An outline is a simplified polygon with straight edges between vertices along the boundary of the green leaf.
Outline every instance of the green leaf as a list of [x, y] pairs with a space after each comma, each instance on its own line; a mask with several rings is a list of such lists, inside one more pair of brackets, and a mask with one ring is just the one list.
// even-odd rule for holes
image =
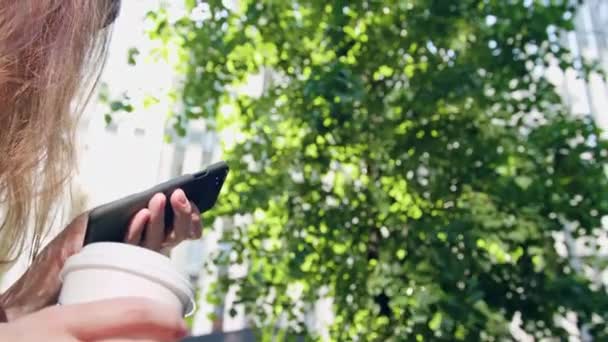
[[436, 312], [433, 316], [429, 323], [429, 328], [434, 331], [439, 330], [442, 320], [442, 315], [440, 312]]
[[138, 49], [134, 47], [130, 47], [128, 51], [128, 57], [127, 61], [129, 65], [133, 66], [136, 65], [136, 60], [140, 53]]
[[515, 182], [521, 189], [526, 190], [532, 183], [533, 182], [531, 178], [526, 176], [517, 176], [519, 177], [515, 177]]

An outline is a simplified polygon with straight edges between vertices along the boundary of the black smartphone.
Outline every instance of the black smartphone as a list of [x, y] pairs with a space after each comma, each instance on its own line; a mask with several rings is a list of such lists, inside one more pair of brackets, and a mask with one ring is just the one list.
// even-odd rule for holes
[[96, 242], [123, 242], [131, 219], [137, 212], [147, 207], [150, 199], [157, 193], [163, 193], [167, 198], [165, 209], [165, 226], [168, 230], [172, 226], [174, 215], [172, 207], [168, 199], [175, 190], [179, 188], [183, 190], [190, 201], [196, 204], [202, 214], [213, 207], [216, 202], [229, 170], [226, 162], [220, 162], [210, 166], [206, 169], [197, 173], [184, 175], [160, 184], [147, 190], [97, 207], [90, 212], [84, 241], [85, 245]]

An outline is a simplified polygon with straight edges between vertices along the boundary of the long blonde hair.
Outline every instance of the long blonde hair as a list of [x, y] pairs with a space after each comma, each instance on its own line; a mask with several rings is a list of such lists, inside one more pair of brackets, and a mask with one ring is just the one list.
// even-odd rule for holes
[[[7, 263], [19, 256], [27, 242], [32, 244], [31, 253], [36, 254], [41, 240], [48, 228], [48, 222], [75, 164], [74, 137], [77, 119], [91, 94], [105, 59], [109, 30], [104, 28], [111, 14], [112, 0], [0, 0], [0, 206], [6, 214], [0, 214], [0, 262]], [[32, 229], [34, 234], [27, 234], [28, 229]]]

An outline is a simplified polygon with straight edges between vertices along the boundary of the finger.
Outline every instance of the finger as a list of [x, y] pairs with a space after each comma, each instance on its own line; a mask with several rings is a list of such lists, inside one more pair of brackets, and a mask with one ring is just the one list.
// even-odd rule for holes
[[201, 215], [200, 211], [197, 206], [193, 203], [192, 204], [192, 210], [191, 219], [192, 227], [190, 233], [190, 238], [193, 239], [200, 239], [202, 235], [202, 226]]
[[164, 216], [165, 210], [166, 198], [164, 194], [159, 193], [153, 196], [149, 203], [148, 208], [150, 211], [150, 218], [145, 233], [145, 240], [143, 244], [145, 247], [156, 251], [160, 249], [165, 236]]
[[170, 200], [174, 213], [173, 231], [175, 232], [175, 242], [178, 243], [189, 237], [192, 227], [191, 222], [192, 206], [182, 189], [178, 189], [172, 193]]
[[82, 304], [69, 305], [57, 307], [56, 311], [62, 310], [53, 314], [60, 324], [64, 326], [69, 333], [79, 340], [90, 341], [109, 339], [117, 337], [159, 340], [176, 340], [184, 337], [187, 333], [187, 328], [179, 313], [174, 309], [167, 306], [147, 299], [133, 298], [119, 298]]
[[141, 210], [135, 215], [131, 221], [127, 234], [125, 238], [125, 242], [131, 244], [135, 245], [139, 245], [141, 241], [141, 237], [144, 230], [150, 218], [150, 212], [147, 208]]

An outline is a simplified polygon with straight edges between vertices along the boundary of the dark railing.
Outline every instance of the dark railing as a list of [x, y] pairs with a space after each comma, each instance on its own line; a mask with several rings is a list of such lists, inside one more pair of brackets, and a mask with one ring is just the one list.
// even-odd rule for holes
[[[222, 333], [220, 332], [202, 336], [192, 337], [182, 340], [182, 342], [254, 342], [260, 340], [256, 336], [256, 332], [251, 329], [246, 329], [232, 332], [226, 332]], [[301, 336], [283, 336], [282, 340], [297, 342], [303, 342], [305, 339]]]
[[191, 337], [183, 340], [182, 342], [252, 342], [256, 341], [254, 331], [249, 329], [239, 331], [220, 333], [212, 333], [212, 334], [195, 337]]

